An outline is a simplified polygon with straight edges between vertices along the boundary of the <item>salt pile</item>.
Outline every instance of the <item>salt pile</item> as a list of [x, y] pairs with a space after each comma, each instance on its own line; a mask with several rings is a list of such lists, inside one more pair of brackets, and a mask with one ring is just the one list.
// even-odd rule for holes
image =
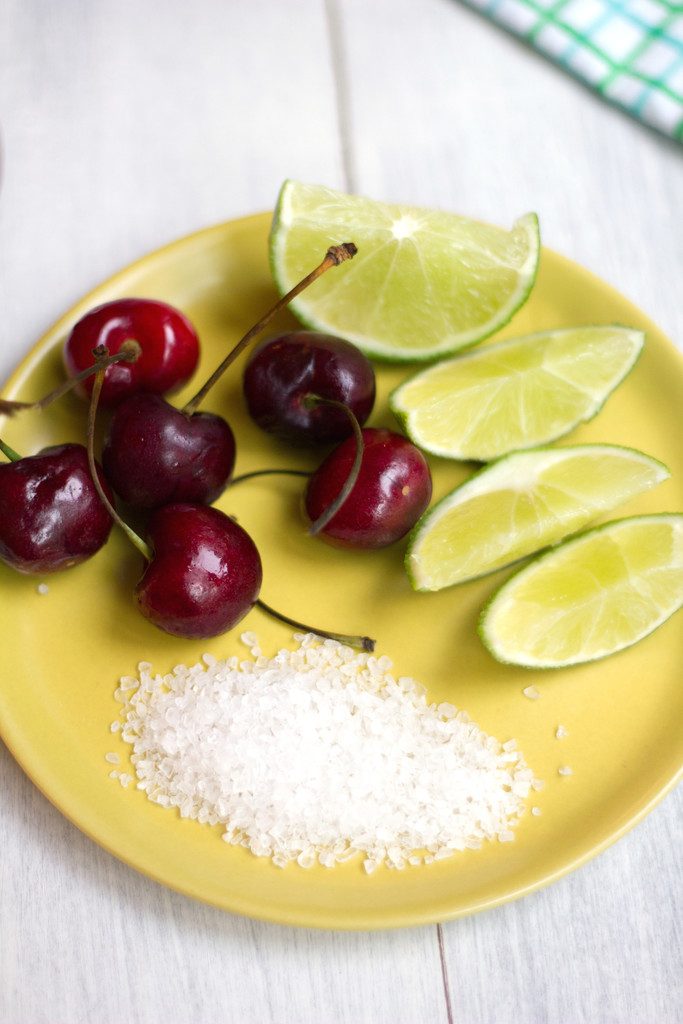
[[390, 659], [357, 652], [336, 642], [296, 633], [297, 650], [280, 650], [272, 660], [261, 654], [254, 634], [243, 634], [253, 659], [218, 661], [207, 654], [195, 667], [177, 666], [169, 676], [152, 675], [149, 663], [139, 665], [139, 679], [124, 678], [115, 696], [123, 704], [120, 736], [131, 746], [138, 787], [160, 806], [177, 808], [182, 816], [225, 827], [223, 838], [281, 866], [293, 861], [306, 868], [317, 862], [327, 867], [361, 854], [368, 873], [382, 864], [396, 868], [437, 860], [492, 839], [509, 842], [534, 778], [512, 740], [501, 745], [450, 704], [428, 704], [424, 688], [410, 678], [392, 676]]

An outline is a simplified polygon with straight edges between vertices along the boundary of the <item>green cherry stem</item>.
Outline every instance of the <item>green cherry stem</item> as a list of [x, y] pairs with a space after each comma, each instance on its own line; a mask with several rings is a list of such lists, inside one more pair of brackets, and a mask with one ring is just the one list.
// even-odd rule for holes
[[32, 402], [15, 401], [0, 399], [0, 414], [11, 416], [18, 412], [29, 409], [42, 410], [60, 398], [71, 390], [79, 383], [87, 379], [101, 369], [105, 369], [120, 362], [135, 363], [141, 354], [141, 347], [137, 341], [130, 339], [123, 343], [118, 352], [102, 358], [99, 362], [95, 361], [91, 366], [86, 368], [73, 377], [68, 379], [52, 391], [39, 400]]
[[273, 475], [284, 475], [309, 478], [311, 474], [309, 471], [283, 468], [273, 468], [249, 472], [235, 477], [230, 483], [230, 487], [248, 480], [259, 477]]
[[101, 501], [114, 521], [123, 531], [131, 542], [141, 553], [148, 562], [153, 559], [153, 552], [147, 543], [133, 531], [131, 527], [122, 519], [108, 498], [102, 486], [95, 461], [94, 448], [95, 424], [99, 399], [106, 371], [105, 359], [97, 354], [103, 350], [107, 352], [103, 345], [94, 350], [95, 359], [100, 358], [103, 365], [96, 372], [88, 412], [87, 439], [87, 451], [89, 467], [93, 482]]
[[255, 604], [268, 615], [302, 632], [311, 633], [321, 637], [334, 640], [351, 647], [368, 652], [374, 652], [376, 641], [370, 637], [357, 635], [347, 635], [323, 630], [304, 624], [273, 609], [259, 598]]
[[15, 462], [20, 460], [22, 457], [1, 439], [0, 440], [0, 450], [11, 462]]
[[336, 498], [310, 526], [308, 531], [311, 536], [317, 535], [332, 520], [349, 496], [357, 481], [361, 467], [364, 450], [364, 444], [362, 432], [359, 422], [351, 409], [343, 403], [333, 399], [324, 398], [311, 393], [304, 399], [303, 404], [309, 408], [319, 404], [324, 404], [338, 409], [346, 414], [351, 424], [356, 444], [356, 450], [353, 463], [344, 484]]
[[266, 327], [269, 322], [299, 294], [328, 270], [352, 258], [357, 253], [357, 246], [352, 242], [346, 242], [329, 248], [322, 262], [287, 293], [244, 335], [223, 360], [201, 388], [183, 408], [183, 413], [190, 418], [209, 391], [217, 382], [224, 372], [257, 335]]

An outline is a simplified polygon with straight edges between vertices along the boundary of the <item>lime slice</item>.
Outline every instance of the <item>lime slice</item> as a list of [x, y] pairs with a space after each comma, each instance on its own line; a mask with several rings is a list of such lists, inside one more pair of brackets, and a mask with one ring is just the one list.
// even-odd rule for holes
[[291, 305], [299, 319], [313, 328], [342, 335], [370, 355], [393, 361], [434, 359], [480, 341], [504, 325], [528, 297], [537, 269], [540, 241], [536, 214], [528, 214], [517, 221], [510, 232], [453, 214], [401, 205], [390, 205], [312, 185], [287, 180], [280, 191], [271, 233], [271, 259], [274, 278], [282, 294], [291, 289], [312, 267], [330, 245], [353, 240], [360, 250], [352, 262], [325, 276]]
[[497, 343], [422, 371], [395, 390], [390, 399], [391, 408], [414, 443], [433, 454], [456, 459], [486, 461], [516, 450], [544, 444], [566, 434], [581, 422], [591, 419], [634, 365], [645, 341], [641, 331], [617, 326], [589, 326], [549, 331]]
[[668, 478], [670, 473], [662, 463], [636, 450], [618, 446], [594, 444], [514, 453], [481, 470], [431, 508], [413, 529], [406, 556], [406, 569], [415, 590], [432, 591], [486, 575], [561, 540], [606, 512]]
[[662, 514], [639, 516], [611, 522], [568, 541], [524, 567], [500, 588], [482, 614], [479, 632], [484, 643], [497, 660], [533, 668], [549, 668], [566, 666], [602, 658], [632, 645], [648, 635], [683, 606], [683, 514]]

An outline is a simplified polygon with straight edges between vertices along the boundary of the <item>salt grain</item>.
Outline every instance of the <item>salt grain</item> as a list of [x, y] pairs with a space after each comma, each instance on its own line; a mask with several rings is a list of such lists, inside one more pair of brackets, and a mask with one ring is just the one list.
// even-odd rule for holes
[[529, 699], [534, 700], [538, 700], [541, 696], [540, 692], [534, 685], [530, 685], [522, 690], [523, 695]]
[[[138, 787], [154, 802], [177, 809], [181, 816], [223, 825], [225, 842], [245, 847], [282, 868], [293, 862], [305, 869], [316, 863], [328, 868], [357, 856], [369, 875], [383, 865], [397, 870], [450, 857], [457, 850], [478, 849], [485, 840], [511, 841], [534, 777], [512, 739], [502, 746], [451, 704], [428, 704], [423, 686], [406, 677], [393, 678], [391, 659], [356, 652], [334, 641], [298, 633], [296, 651], [280, 650], [273, 659], [261, 655], [256, 634], [244, 633], [241, 639], [257, 658], [218, 661], [208, 654], [195, 666], [177, 666], [170, 675], [153, 675], [149, 663], [141, 662], [135, 689], [121, 685], [115, 694], [123, 707], [121, 736], [131, 747]], [[134, 778], [124, 773], [119, 780], [125, 788]]]
[[118, 754], [113, 752], [109, 752], [104, 755], [105, 761], [111, 764], [118, 765], [120, 762], [120, 758]]
[[49, 593], [49, 587], [46, 583], [42, 582], [36, 586], [36, 592], [41, 595], [45, 595]]
[[535, 816], [540, 816], [542, 813], [541, 808], [537, 806], [533, 806], [531, 809], [531, 814]]
[[555, 735], [558, 740], [564, 738], [568, 735], [568, 731], [564, 726], [559, 724], [556, 730]]
[[558, 770], [558, 774], [562, 776], [569, 776], [573, 774], [572, 768], [568, 766], [561, 766]]

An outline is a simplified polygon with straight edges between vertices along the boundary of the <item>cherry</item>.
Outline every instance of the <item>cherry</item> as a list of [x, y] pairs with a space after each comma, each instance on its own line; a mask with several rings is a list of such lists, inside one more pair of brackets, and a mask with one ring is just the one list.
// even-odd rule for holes
[[[115, 412], [103, 452], [103, 460], [108, 478], [119, 495], [130, 504], [146, 508], [155, 508], [169, 501], [212, 502], [227, 484], [233, 469], [235, 452], [233, 435], [227, 423], [218, 416], [196, 412], [197, 407], [234, 359], [276, 314], [292, 298], [329, 269], [351, 258], [356, 251], [351, 242], [329, 249], [323, 261], [259, 320], [233, 348], [193, 398], [179, 411], [157, 396], [139, 395], [126, 399]], [[105, 349], [94, 349], [102, 355], [107, 353]]]
[[375, 397], [375, 375], [369, 360], [355, 346], [341, 338], [311, 331], [296, 331], [279, 335], [263, 342], [254, 350], [244, 371], [243, 389], [250, 415], [263, 430], [291, 443], [300, 444], [336, 442], [350, 435], [351, 429], [348, 416], [331, 404], [319, 403], [312, 405], [307, 400], [312, 394], [344, 404], [352, 411], [361, 425], [366, 421], [372, 410]]
[[[41, 575], [69, 568], [91, 557], [105, 544], [113, 523], [98, 494], [90, 473], [86, 448], [79, 444], [63, 444], [44, 449], [36, 455], [20, 458], [11, 452], [12, 462], [0, 464], [0, 560], [23, 573]], [[2, 449], [9, 455], [12, 450], [3, 445]], [[102, 471], [98, 465], [98, 473], [102, 481]]]
[[[142, 391], [163, 394], [177, 390], [192, 376], [199, 358], [199, 342], [193, 326], [183, 314], [172, 306], [156, 300], [137, 298], [123, 298], [103, 304], [90, 311], [74, 325], [65, 343], [64, 360], [68, 376], [73, 377], [92, 365], [92, 354], [95, 347], [102, 346], [111, 354], [118, 352], [126, 341], [137, 340], [141, 349], [140, 356], [134, 364], [118, 363], [108, 368], [102, 392], [102, 403], [112, 408], [124, 398]], [[75, 387], [83, 398], [92, 392], [92, 382], [89, 378]]]
[[157, 509], [147, 526], [152, 548], [152, 556], [136, 588], [137, 603], [142, 614], [160, 628], [173, 635], [188, 638], [210, 638], [233, 628], [253, 606], [258, 597], [262, 580], [262, 566], [256, 546], [244, 529], [219, 510], [186, 503], [176, 503]]
[[188, 417], [157, 395], [141, 394], [125, 399], [114, 412], [102, 453], [102, 461], [107, 479], [122, 500], [137, 507], [154, 508], [170, 502], [188, 502], [210, 504], [222, 493], [233, 471], [235, 458], [235, 443], [232, 430], [223, 418], [209, 413], [195, 413]]
[[[404, 437], [386, 429], [365, 428], [362, 432], [364, 446], [358, 478], [345, 501], [328, 522], [319, 529], [323, 539], [344, 547], [377, 548], [388, 546], [403, 537], [417, 521], [428, 505], [432, 489], [429, 467], [423, 454]], [[305, 495], [305, 510], [315, 524], [337, 498], [349, 476], [357, 450], [355, 438], [348, 438], [331, 452], [310, 478]]]

